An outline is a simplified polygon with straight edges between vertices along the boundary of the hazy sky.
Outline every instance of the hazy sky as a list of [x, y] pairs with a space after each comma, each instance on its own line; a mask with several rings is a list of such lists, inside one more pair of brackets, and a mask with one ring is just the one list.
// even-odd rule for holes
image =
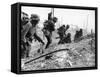
[[[70, 9], [66, 9], [54, 8], [54, 16], [56, 16], [57, 17], [59, 22], [57, 23], [62, 24], [69, 24], [76, 25], [81, 28], [87, 28], [87, 29], [90, 33], [91, 29], [95, 30], [95, 11], [91, 10], [84, 10]], [[24, 6], [22, 7], [22, 11], [28, 14], [29, 16], [29, 18], [32, 13], [35, 14], [39, 15], [40, 17], [41, 23], [43, 23], [45, 19], [46, 20], [48, 17], [48, 13], [51, 12], [51, 8], [37, 7], [32, 7], [26, 6], [28, 7]]]

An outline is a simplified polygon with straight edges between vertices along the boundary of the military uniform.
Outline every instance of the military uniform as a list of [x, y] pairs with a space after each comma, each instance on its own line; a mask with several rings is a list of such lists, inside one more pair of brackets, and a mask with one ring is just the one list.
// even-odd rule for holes
[[52, 37], [52, 31], [56, 30], [55, 29], [54, 26], [55, 28], [54, 22], [52, 20], [48, 20], [44, 22], [44, 26], [43, 30], [44, 34], [47, 39], [47, 44], [45, 48], [49, 48], [48, 47], [52, 41], [51, 35]]
[[26, 13], [22, 12], [21, 15], [21, 58], [27, 57], [26, 56], [26, 52], [28, 43], [27, 42], [26, 37], [25, 37], [30, 27], [32, 26], [30, 22], [29, 21], [28, 15]]
[[39, 23], [39, 18], [36, 14], [32, 14], [29, 22], [23, 26], [23, 29], [21, 31], [21, 37], [23, 48], [25, 52], [24, 51], [25, 57], [29, 57], [29, 53], [31, 48], [31, 45], [33, 38], [37, 40], [43, 44], [44, 44], [44, 43], [39, 36], [37, 36], [36, 32], [38, 21]]
[[65, 28], [65, 25], [62, 25], [62, 26], [58, 28], [58, 33], [60, 38], [60, 42], [59, 40], [58, 44], [62, 44], [66, 42], [64, 41], [66, 37], [66, 34], [65, 34], [68, 29], [69, 29], [69, 25], [68, 24]]

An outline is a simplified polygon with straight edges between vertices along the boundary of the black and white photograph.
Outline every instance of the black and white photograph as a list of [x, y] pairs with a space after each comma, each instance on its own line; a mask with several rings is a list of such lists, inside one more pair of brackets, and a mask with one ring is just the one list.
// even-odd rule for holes
[[21, 50], [21, 71], [43, 70], [58, 69], [80, 68], [83, 67], [95, 67], [95, 55], [96, 51], [95, 46], [95, 21], [95, 10], [75, 9], [60, 8], [46, 7], [27, 6], [22, 6], [21, 9], [21, 32], [20, 46]]

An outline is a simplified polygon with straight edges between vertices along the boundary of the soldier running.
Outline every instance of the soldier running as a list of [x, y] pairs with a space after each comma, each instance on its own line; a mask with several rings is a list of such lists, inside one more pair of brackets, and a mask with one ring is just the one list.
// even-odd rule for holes
[[48, 20], [45, 21], [44, 24], [43, 32], [45, 36], [47, 39], [47, 43], [45, 48], [48, 48], [52, 41], [52, 37], [51, 39], [52, 36], [52, 33], [55, 29], [55, 23], [57, 22], [57, 18], [55, 17], [51, 17], [52, 15], [51, 11], [48, 15]]

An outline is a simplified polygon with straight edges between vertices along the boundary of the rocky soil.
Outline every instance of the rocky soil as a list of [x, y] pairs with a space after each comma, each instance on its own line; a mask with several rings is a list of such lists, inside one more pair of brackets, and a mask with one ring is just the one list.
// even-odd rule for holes
[[[85, 38], [77, 42], [67, 43], [68, 44], [63, 44], [57, 45], [59, 44], [53, 43], [48, 49], [47, 48], [43, 54], [41, 54], [37, 53], [37, 50], [33, 48], [30, 53], [30, 57], [25, 59], [22, 59], [21, 62], [21, 69], [25, 71], [30, 70], [37, 70], [52, 69], [68, 68], [84, 67], [88, 67], [95, 66], [95, 39], [88, 37], [90, 38]], [[26, 64], [24, 63], [38, 57], [40, 56], [41, 56], [41, 57]], [[50, 57], [46, 59], [46, 56], [52, 56]], [[38, 49], [38, 45], [36, 48]]]

